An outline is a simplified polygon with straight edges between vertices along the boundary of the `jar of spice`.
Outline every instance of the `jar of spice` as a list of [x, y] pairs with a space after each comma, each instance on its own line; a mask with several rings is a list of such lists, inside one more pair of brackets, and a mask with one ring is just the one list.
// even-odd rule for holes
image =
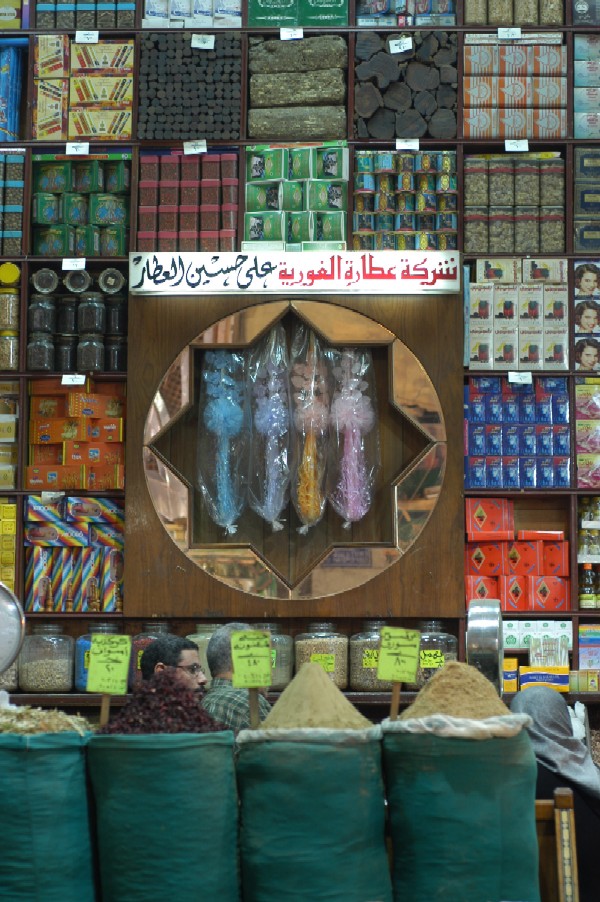
[[294, 642], [292, 636], [282, 633], [281, 625], [275, 622], [253, 623], [253, 629], [266, 631], [271, 634], [272, 676], [271, 690], [282, 690], [288, 685], [293, 676], [294, 658]]
[[60, 334], [56, 336], [55, 345], [55, 364], [56, 372], [61, 373], [71, 373], [76, 371], [76, 356], [78, 336], [69, 334]]
[[19, 325], [19, 292], [17, 289], [5, 288], [0, 291], [0, 329], [18, 329]]
[[113, 267], [110, 267], [103, 270], [98, 277], [98, 285], [105, 294], [113, 295], [119, 292], [125, 284], [125, 277], [119, 270]]
[[77, 307], [79, 300], [76, 296], [70, 295], [65, 295], [58, 299], [57, 309], [56, 332], [66, 334], [74, 334], [77, 330]]
[[106, 325], [106, 310], [103, 295], [97, 292], [89, 292], [82, 295], [78, 310], [77, 319], [77, 329], [80, 335], [87, 333], [104, 334]]
[[121, 295], [114, 295], [106, 298], [105, 302], [106, 310], [106, 333], [112, 335], [127, 335], [127, 309], [126, 298]]
[[377, 676], [381, 639], [380, 632], [387, 622], [379, 620], [368, 620], [363, 623], [361, 631], [351, 636], [349, 646], [350, 670], [350, 689], [357, 691], [391, 691], [392, 686], [391, 682], [379, 680]]
[[71, 270], [63, 277], [63, 283], [69, 292], [77, 294], [80, 294], [88, 290], [88, 289], [92, 283], [92, 278], [86, 270]]
[[19, 686], [22, 691], [34, 693], [55, 692], [69, 692], [73, 687], [74, 641], [72, 636], [64, 635], [62, 625], [44, 623], [34, 625], [31, 634], [25, 636], [19, 658]]
[[86, 691], [89, 665], [89, 657], [92, 641], [92, 635], [97, 634], [117, 634], [120, 630], [118, 624], [107, 622], [99, 622], [90, 625], [88, 633], [78, 637], [75, 643], [75, 686], [76, 690], [82, 692]]
[[4, 330], [0, 332], [0, 370], [8, 370], [13, 371], [18, 370], [19, 338], [17, 331]]
[[169, 624], [163, 621], [152, 621], [143, 624], [141, 632], [133, 637], [129, 673], [129, 688], [133, 689], [142, 679], [140, 663], [143, 652], [153, 641], [161, 636], [170, 634], [171, 630]]
[[420, 689], [435, 673], [449, 661], [457, 661], [458, 640], [454, 635], [444, 632], [441, 620], [429, 620], [420, 622], [418, 627], [420, 634], [419, 666], [417, 672], [417, 685]]
[[127, 369], [127, 339], [123, 336], [107, 335], [105, 339], [105, 372], [125, 372]]
[[104, 371], [104, 362], [105, 352], [103, 339], [102, 335], [85, 333], [81, 335], [77, 347], [77, 373], [98, 372]]
[[54, 345], [52, 336], [45, 332], [35, 332], [30, 334], [27, 346], [27, 369], [33, 371], [41, 371], [52, 372], [54, 369]]
[[54, 333], [56, 329], [56, 308], [54, 299], [48, 296], [36, 294], [31, 296], [28, 311], [28, 328], [29, 332], [39, 332]]
[[206, 655], [208, 644], [213, 633], [221, 624], [214, 623], [210, 624], [197, 624], [195, 633], [189, 634], [186, 638], [194, 642], [198, 647], [198, 651], [200, 663], [207, 678], [207, 689], [210, 685], [211, 679], [211, 675]]
[[336, 631], [334, 624], [329, 622], [315, 622], [309, 624], [306, 632], [298, 635], [295, 640], [295, 668], [297, 673], [303, 664], [308, 662], [319, 663], [338, 688], [346, 689], [348, 681], [348, 636]]

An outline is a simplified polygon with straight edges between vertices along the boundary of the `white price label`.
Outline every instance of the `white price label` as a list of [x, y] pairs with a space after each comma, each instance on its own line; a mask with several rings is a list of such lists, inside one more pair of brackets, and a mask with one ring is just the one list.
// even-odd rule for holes
[[528, 152], [529, 148], [528, 139], [514, 139], [512, 140], [505, 140], [505, 152]]
[[411, 37], [405, 37], [397, 40], [390, 40], [388, 45], [390, 54], [396, 54], [409, 51], [413, 49], [413, 41]]
[[97, 44], [99, 41], [99, 31], [76, 31], [75, 36], [75, 42], [85, 44]]
[[65, 492], [41, 491], [41, 500], [42, 504], [51, 504], [55, 502], [59, 501], [65, 496]]
[[520, 39], [522, 36], [522, 32], [520, 27], [509, 27], [505, 28], [498, 28], [498, 40], [511, 40]]
[[418, 151], [420, 146], [419, 138], [410, 139], [406, 139], [398, 138], [396, 141], [396, 150], [414, 150]]
[[68, 142], [66, 145], [66, 149], [65, 151], [66, 155], [85, 156], [89, 154], [89, 142]]
[[508, 373], [508, 382], [518, 385], [531, 385], [533, 380], [531, 371], [519, 371], [517, 372], [513, 371]]
[[183, 151], [184, 155], [190, 155], [203, 153], [207, 152], [207, 140], [196, 140], [194, 141], [187, 141], [183, 143]]
[[61, 385], [81, 385], [85, 384], [86, 376], [82, 374], [63, 374], [61, 378]]
[[215, 34], [193, 34], [191, 37], [191, 47], [195, 49], [208, 50], [213, 50], [215, 46]]
[[62, 270], [65, 271], [85, 270], [86, 266], [86, 258], [64, 258], [62, 261]]
[[303, 38], [303, 28], [280, 28], [280, 40], [298, 40]]

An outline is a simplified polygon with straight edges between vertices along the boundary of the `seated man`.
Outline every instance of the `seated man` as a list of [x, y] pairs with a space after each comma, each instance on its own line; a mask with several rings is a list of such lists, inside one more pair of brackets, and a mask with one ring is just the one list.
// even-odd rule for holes
[[[236, 732], [250, 727], [249, 695], [247, 689], [234, 688], [232, 684], [233, 667], [231, 649], [231, 634], [236, 631], [252, 629], [249, 624], [234, 622], [218, 628], [211, 636], [207, 649], [207, 659], [212, 678], [212, 683], [203, 700], [203, 707], [214, 719], [223, 723]], [[265, 697], [259, 693], [259, 718], [263, 721], [271, 710], [271, 706]]]
[[202, 669], [199, 658], [198, 647], [193, 641], [178, 636], [166, 635], [155, 639], [144, 651], [141, 658], [140, 665], [143, 680], [149, 680], [153, 674], [171, 668], [177, 675], [180, 683], [187, 688], [203, 693], [207, 678]]

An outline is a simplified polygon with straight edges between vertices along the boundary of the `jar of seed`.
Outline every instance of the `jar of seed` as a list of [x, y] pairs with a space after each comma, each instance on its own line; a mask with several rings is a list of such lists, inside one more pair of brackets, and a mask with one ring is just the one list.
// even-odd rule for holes
[[0, 329], [17, 330], [19, 326], [19, 289], [5, 288], [0, 291]]
[[377, 676], [381, 638], [380, 633], [386, 622], [379, 620], [368, 620], [363, 623], [361, 631], [351, 636], [349, 644], [350, 676], [350, 689], [357, 691], [391, 691], [392, 686], [391, 682], [379, 680]]
[[105, 372], [125, 372], [127, 369], [127, 337], [116, 335], [107, 335], [105, 338]]
[[418, 627], [420, 635], [419, 665], [416, 679], [418, 688], [422, 687], [440, 668], [450, 661], [456, 661], [458, 656], [458, 645], [457, 638], [453, 635], [445, 632], [441, 621], [437, 620], [421, 621]]
[[69, 334], [57, 334], [55, 341], [55, 368], [57, 373], [71, 373], [75, 372], [76, 366], [76, 355], [78, 336]]
[[45, 332], [34, 332], [29, 335], [29, 340], [27, 346], [27, 369], [33, 371], [39, 371], [52, 372], [54, 369], [54, 344], [52, 335]]
[[104, 334], [106, 326], [106, 309], [104, 299], [102, 294], [97, 292], [88, 292], [82, 294], [77, 313], [77, 329], [80, 334], [89, 333]]
[[66, 334], [75, 334], [77, 330], [77, 307], [80, 299], [73, 295], [65, 295], [58, 298], [56, 332]]
[[82, 692], [86, 691], [88, 675], [90, 650], [92, 643], [92, 636], [95, 634], [118, 634], [120, 631], [119, 625], [115, 623], [105, 622], [99, 622], [90, 625], [88, 633], [78, 637], [75, 643], [75, 690]]
[[0, 333], [0, 370], [8, 370], [13, 371], [18, 370], [19, 338], [17, 331], [3, 330]]
[[346, 689], [348, 682], [348, 636], [336, 630], [334, 624], [330, 622], [314, 622], [308, 624], [307, 631], [296, 636], [295, 643], [295, 669], [297, 673], [304, 663], [317, 663], [321, 665], [330, 678], [339, 689]]
[[53, 333], [56, 328], [56, 308], [54, 298], [48, 296], [37, 294], [31, 295], [28, 311], [28, 332], [38, 332]]
[[4, 690], [8, 692], [15, 692], [18, 688], [18, 659], [16, 659], [7, 669], [0, 673], [0, 690]]
[[292, 678], [294, 663], [294, 642], [292, 636], [284, 634], [279, 623], [271, 622], [253, 624], [252, 629], [268, 631], [271, 635], [272, 676], [271, 690], [282, 690], [288, 685]]
[[78, 343], [76, 356], [78, 373], [99, 372], [104, 371], [105, 351], [103, 337], [102, 335], [86, 333], [81, 335]]
[[25, 636], [19, 658], [19, 687], [22, 691], [33, 693], [56, 692], [69, 692], [73, 687], [74, 641], [72, 637], [63, 634], [63, 626], [56, 624], [43, 623], [34, 625], [31, 634]]

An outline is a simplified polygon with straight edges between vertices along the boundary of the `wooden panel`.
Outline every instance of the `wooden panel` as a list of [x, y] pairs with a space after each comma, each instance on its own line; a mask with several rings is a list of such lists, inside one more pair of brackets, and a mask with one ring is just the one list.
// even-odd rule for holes
[[[443, 490], [433, 514], [420, 536], [399, 562], [363, 586], [341, 594], [307, 600], [271, 600], [249, 595], [218, 582], [192, 563], [163, 530], [148, 493], [141, 461], [145, 418], [163, 375], [182, 349], [207, 327], [230, 313], [250, 306], [249, 298], [234, 296], [208, 298], [132, 296], [129, 311], [130, 336], [143, 335], [143, 342], [130, 341], [129, 356], [126, 516], [126, 560], [124, 613], [129, 617], [167, 616], [208, 618], [319, 617], [352, 618], [367, 616], [404, 617], [437, 616], [456, 617], [464, 613], [463, 549], [464, 522], [462, 493], [463, 473], [462, 422], [463, 369], [462, 364], [462, 302], [459, 296], [424, 296], [323, 298], [328, 302], [354, 310], [385, 326], [408, 346], [424, 365], [440, 398], [448, 436], [448, 459]], [[411, 427], [402, 427], [382, 416], [382, 440], [385, 456], [396, 439], [399, 428], [407, 436]], [[183, 464], [187, 449], [179, 449], [174, 456]], [[378, 389], [384, 396], [388, 388], [378, 383]]]

